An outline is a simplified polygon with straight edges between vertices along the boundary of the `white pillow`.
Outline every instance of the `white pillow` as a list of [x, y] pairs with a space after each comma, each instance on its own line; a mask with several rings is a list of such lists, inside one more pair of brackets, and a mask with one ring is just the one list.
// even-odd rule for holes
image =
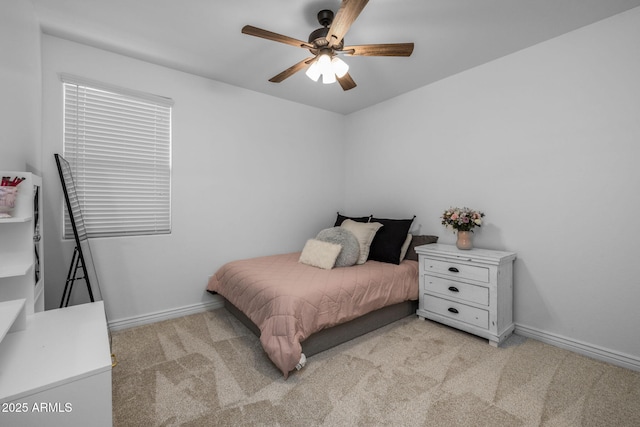
[[333, 268], [337, 258], [342, 248], [341, 245], [314, 239], [309, 239], [306, 243], [300, 256], [299, 262], [308, 265], [329, 270]]
[[400, 259], [400, 263], [404, 260], [409, 247], [412, 241], [412, 234], [409, 233], [406, 239], [401, 248]]
[[352, 232], [356, 237], [360, 246], [360, 254], [356, 264], [362, 264], [366, 262], [368, 258], [371, 244], [377, 232], [383, 225], [377, 222], [361, 223], [346, 218], [340, 226]]

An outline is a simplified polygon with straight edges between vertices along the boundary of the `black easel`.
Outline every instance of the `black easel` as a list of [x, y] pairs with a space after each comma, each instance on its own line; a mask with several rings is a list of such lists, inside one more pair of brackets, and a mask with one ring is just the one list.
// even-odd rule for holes
[[[82, 247], [85, 246], [88, 251], [89, 260], [93, 269], [93, 265], [81, 211], [77, 199], [77, 195], [74, 181], [69, 163], [60, 155], [54, 153], [58, 169], [65, 198], [67, 210], [73, 231], [76, 244], [73, 255], [60, 305], [60, 308], [68, 306], [73, 286], [76, 280], [84, 280], [86, 284], [91, 303], [95, 301], [91, 285], [90, 277], [88, 272]], [[82, 269], [83, 276], [78, 276], [78, 269]], [[97, 283], [97, 276], [95, 276], [96, 281]]]
[[[91, 302], [95, 302], [91, 284], [93, 282], [99, 300], [102, 300], [101, 292], [97, 274], [93, 262], [90, 246], [77, 196], [76, 189], [69, 163], [60, 155], [54, 154], [58, 169], [65, 198], [66, 205], [74, 235], [76, 244], [73, 255], [61, 301], [60, 308], [68, 306], [73, 286], [76, 280], [84, 280], [86, 284], [89, 297]], [[117, 366], [117, 360], [115, 354], [111, 352], [112, 367]], [[109, 344], [110, 350], [112, 347], [112, 340], [111, 331], [108, 329]], [[78, 269], [82, 269], [83, 276], [78, 277]], [[108, 317], [105, 310], [105, 317], [108, 324]], [[86, 250], [83, 252], [83, 245]], [[89, 273], [92, 273], [91, 280]]]
[[[82, 260], [81, 252], [76, 245], [73, 255], [71, 263], [65, 284], [62, 299], [60, 304], [60, 308], [68, 306], [74, 282], [77, 280], [85, 280], [91, 302], [94, 302], [94, 299], [89, 280], [86, 272], [84, 272], [86, 268]], [[77, 273], [81, 267], [85, 275], [78, 277]]]

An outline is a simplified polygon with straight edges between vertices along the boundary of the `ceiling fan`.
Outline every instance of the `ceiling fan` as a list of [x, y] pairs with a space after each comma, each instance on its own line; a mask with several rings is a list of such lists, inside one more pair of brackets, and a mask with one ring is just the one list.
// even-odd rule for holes
[[323, 83], [332, 83], [337, 80], [345, 91], [356, 87], [356, 83], [348, 73], [348, 65], [338, 57], [338, 54], [362, 56], [394, 56], [407, 57], [411, 55], [414, 47], [413, 43], [376, 44], [362, 45], [344, 45], [344, 37], [353, 23], [367, 4], [369, 0], [343, 0], [335, 18], [332, 10], [321, 10], [317, 16], [322, 28], [316, 29], [310, 34], [307, 42], [248, 25], [242, 27], [242, 33], [310, 50], [313, 56], [306, 58], [268, 80], [277, 84], [299, 71], [306, 69], [306, 75], [316, 82], [322, 75]]

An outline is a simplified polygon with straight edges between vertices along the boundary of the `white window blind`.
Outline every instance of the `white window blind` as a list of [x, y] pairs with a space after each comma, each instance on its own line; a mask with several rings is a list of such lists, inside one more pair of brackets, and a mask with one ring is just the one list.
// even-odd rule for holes
[[[76, 186], [78, 199], [88, 237], [97, 237], [171, 233], [171, 123], [172, 101], [165, 98], [107, 86], [73, 77], [62, 76], [64, 95], [64, 156], [71, 166]], [[65, 238], [73, 238], [73, 232], [65, 209]]]

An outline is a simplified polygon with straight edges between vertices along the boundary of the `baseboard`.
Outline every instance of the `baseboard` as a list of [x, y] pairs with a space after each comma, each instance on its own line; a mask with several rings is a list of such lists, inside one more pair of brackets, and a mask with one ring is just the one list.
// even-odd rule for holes
[[612, 350], [596, 346], [539, 330], [522, 325], [516, 324], [514, 333], [518, 335], [535, 339], [542, 342], [599, 360], [636, 371], [640, 371], [640, 358], [633, 356], [613, 351]]
[[[640, 358], [582, 342], [516, 323], [514, 333], [518, 335], [531, 338], [561, 348], [599, 360], [636, 371], [640, 371]], [[224, 307], [223, 299], [214, 295], [211, 301], [133, 317], [108, 322], [110, 330], [115, 331], [157, 322], [207, 311]]]
[[215, 295], [211, 301], [171, 309], [138, 316], [131, 317], [108, 322], [109, 329], [115, 331], [157, 322], [174, 318], [181, 317], [211, 310], [224, 307], [223, 299]]

